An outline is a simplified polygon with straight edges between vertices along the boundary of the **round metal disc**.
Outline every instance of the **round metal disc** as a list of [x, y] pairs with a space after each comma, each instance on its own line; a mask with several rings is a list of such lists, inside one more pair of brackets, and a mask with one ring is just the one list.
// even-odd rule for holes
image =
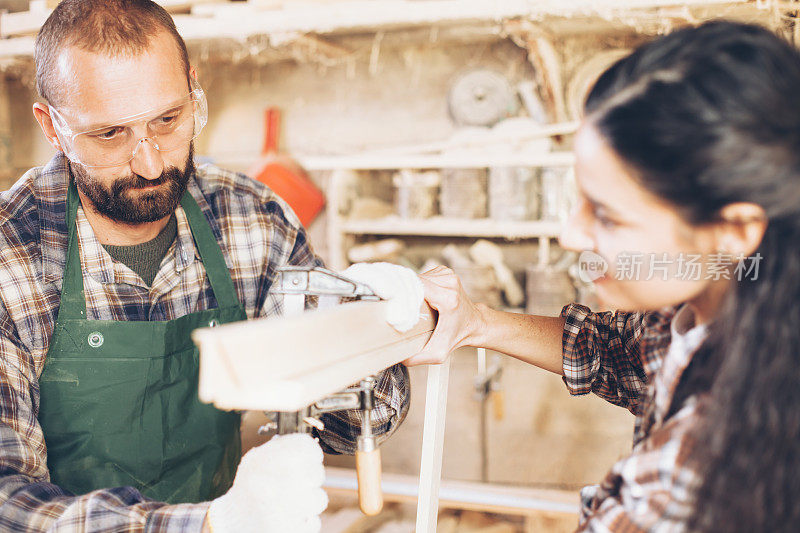
[[452, 85], [449, 94], [449, 109], [452, 117], [459, 126], [481, 126], [488, 127], [492, 126], [504, 118], [511, 116], [517, 113], [519, 105], [514, 89], [505, 77], [498, 73], [487, 69], [470, 70], [459, 76]]

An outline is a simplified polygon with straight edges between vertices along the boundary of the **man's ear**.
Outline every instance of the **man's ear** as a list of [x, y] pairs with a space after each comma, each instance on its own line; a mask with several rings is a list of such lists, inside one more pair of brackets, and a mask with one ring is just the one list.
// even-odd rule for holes
[[50, 113], [49, 107], [45, 104], [39, 102], [33, 103], [33, 114], [39, 124], [42, 131], [50, 144], [57, 150], [64, 152], [55, 130]]
[[762, 207], [756, 204], [745, 202], [736, 202], [725, 206], [719, 211], [720, 219], [716, 224], [716, 236], [717, 250], [736, 256], [750, 256], [756, 251], [761, 242], [768, 223], [766, 215]]
[[193, 80], [197, 82], [198, 80], [197, 75], [197, 71], [195, 66], [191, 66], [190, 64], [189, 73], [189, 74]]

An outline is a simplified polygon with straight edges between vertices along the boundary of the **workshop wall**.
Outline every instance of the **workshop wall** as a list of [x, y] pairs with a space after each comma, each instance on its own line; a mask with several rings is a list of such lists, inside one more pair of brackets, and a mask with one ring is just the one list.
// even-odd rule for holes
[[395, 48], [382, 48], [373, 70], [367, 59], [332, 67], [286, 62], [259, 67], [248, 62], [199, 68], [199, 77], [202, 85], [207, 88], [211, 113], [209, 131], [198, 145], [200, 150], [231, 166], [248, 162], [259, 152], [263, 143], [263, 109], [267, 106], [278, 106], [284, 110], [283, 148], [290, 153], [352, 153], [360, 150], [445, 139], [454, 131], [447, 109], [447, 91], [454, 78], [466, 69], [480, 66], [495, 70], [514, 82], [534, 75], [523, 51], [508, 41], [495, 39], [487, 42], [449, 46], [419, 45]]
[[[448, 114], [447, 93], [455, 77], [464, 70], [480, 66], [494, 70], [514, 82], [531, 77], [533, 73], [524, 52], [509, 41], [494, 38], [477, 43], [441, 45], [427, 43], [392, 47], [385, 43], [380, 49], [377, 62], [365, 57], [330, 67], [317, 64], [289, 62], [260, 66], [249, 60], [238, 64], [200, 65], [199, 77], [209, 96], [210, 118], [208, 130], [198, 142], [198, 153], [207, 154], [222, 166], [244, 171], [253, 163], [264, 142], [264, 108], [275, 105], [283, 110], [282, 149], [294, 155], [349, 153], [397, 145], [416, 144], [448, 138], [454, 132], [454, 125]], [[327, 256], [326, 217], [320, 216], [310, 228], [311, 241], [320, 255]], [[372, 46], [372, 40], [355, 40], [346, 46], [356, 49]], [[326, 188], [325, 173], [314, 175], [321, 187]]]
[[[467, 68], [490, 67], [515, 82], [535, 76], [525, 52], [508, 40], [496, 38], [478, 43], [440, 45], [430, 44], [381, 48], [377, 69], [370, 71], [368, 59], [332, 67], [290, 62], [259, 66], [247, 61], [240, 64], [200, 65], [199, 76], [209, 95], [211, 114], [208, 130], [198, 144], [198, 153], [207, 154], [222, 166], [245, 171], [263, 145], [263, 109], [270, 104], [282, 108], [284, 116], [282, 147], [291, 154], [350, 153], [365, 149], [446, 139], [455, 130], [447, 109], [447, 94], [453, 79]], [[600, 480], [611, 464], [630, 448], [633, 416], [594, 397], [570, 398], [559, 378], [504, 356], [501, 389], [505, 410], [502, 419], [496, 419], [490, 402], [487, 438], [488, 480], [494, 482], [575, 487]], [[473, 350], [463, 350], [453, 363], [450, 385], [443, 476], [450, 479], [481, 480], [480, 403], [475, 397], [476, 356]], [[407, 421], [383, 447], [383, 466], [388, 472], [413, 473], [418, 471], [425, 396], [425, 369], [412, 368], [412, 405]], [[535, 246], [518, 244], [504, 245], [508, 263], [517, 271], [535, 259]], [[312, 243], [323, 257], [328, 256], [324, 217], [320, 217], [310, 229]], [[261, 418], [252, 415], [244, 427], [247, 444], [258, 442], [255, 432]], [[352, 458], [328, 456], [328, 464], [351, 467]], [[444, 244], [442, 239], [428, 239], [423, 250]], [[316, 176], [324, 188], [324, 175]]]
[[[257, 54], [232, 61], [203, 49], [191, 49], [201, 82], [208, 95], [211, 120], [196, 145], [197, 155], [225, 167], [244, 171], [256, 160], [264, 141], [264, 108], [275, 105], [283, 110], [282, 149], [291, 154], [347, 153], [366, 149], [441, 140], [451, 135], [455, 129], [447, 108], [447, 93], [454, 78], [469, 68], [492, 68], [513, 83], [536, 77], [525, 51], [502, 37], [483, 35], [468, 42], [438, 42], [434, 36], [408, 44], [394, 43], [388, 38], [375, 53], [375, 37], [355, 37], [343, 44], [354, 50], [366, 50], [351, 59], [327, 66], [318, 63], [290, 61], [262, 64]], [[487, 433], [488, 480], [493, 482], [574, 487], [599, 480], [610, 465], [630, 447], [633, 416], [592, 397], [570, 398], [559, 378], [504, 356], [500, 392], [505, 408], [498, 419], [490, 402]], [[473, 350], [464, 350], [454, 359], [449, 396], [443, 475], [448, 479], [481, 480], [480, 404], [475, 395], [476, 358]], [[0, 186], [7, 188], [29, 167], [45, 163], [53, 154], [32, 117], [31, 105], [35, 99], [31, 73], [7, 79], [4, 93], [11, 133], [4, 141], [12, 150], [0, 175]], [[383, 447], [383, 463], [387, 472], [410, 473], [418, 471], [425, 393], [425, 369], [412, 368], [413, 402], [407, 421]], [[509, 264], [517, 271], [535, 258], [535, 246], [511, 244], [503, 246]], [[311, 240], [320, 256], [328, 256], [324, 215], [310, 227]], [[256, 443], [257, 417], [250, 416], [243, 430], [246, 444]], [[575, 45], [566, 69], [590, 52]], [[352, 459], [330, 456], [328, 464], [351, 465]], [[425, 247], [445, 244], [442, 239], [427, 239]], [[314, 176], [325, 189], [325, 174]]]

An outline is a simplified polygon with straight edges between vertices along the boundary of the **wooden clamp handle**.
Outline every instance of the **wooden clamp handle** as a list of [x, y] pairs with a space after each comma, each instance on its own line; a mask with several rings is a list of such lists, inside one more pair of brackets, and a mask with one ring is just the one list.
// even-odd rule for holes
[[364, 514], [371, 516], [377, 515], [381, 511], [383, 504], [383, 498], [381, 488], [381, 458], [379, 449], [377, 447], [370, 451], [356, 451], [356, 466], [357, 472], [359, 504], [361, 509]]
[[490, 392], [490, 398], [492, 402], [493, 408], [494, 418], [499, 421], [504, 419], [505, 410], [504, 393], [502, 390], [494, 390]]

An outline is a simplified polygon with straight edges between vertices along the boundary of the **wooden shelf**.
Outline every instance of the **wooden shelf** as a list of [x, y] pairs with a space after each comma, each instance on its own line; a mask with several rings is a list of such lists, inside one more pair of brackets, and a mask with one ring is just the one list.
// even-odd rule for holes
[[[505, 0], [501, 2], [488, 2], [484, 0], [429, 0], [422, 2], [411, 0], [360, 0], [338, 1], [329, 0], [303, 1], [249, 0], [245, 2], [221, 2], [214, 0], [160, 0], [171, 11], [192, 13], [173, 15], [179, 32], [188, 41], [225, 38], [243, 41], [252, 36], [297, 33], [327, 34], [452, 24], [479, 23], [497, 24], [512, 19], [540, 20], [545, 17], [596, 17], [601, 20], [624, 13], [642, 12], [649, 17], [656, 8], [680, 7], [685, 8], [735, 6], [745, 6], [757, 13], [756, 3], [745, 0], [607, 0], [600, 2], [593, 0]], [[5, 14], [0, 21], [0, 32], [5, 39], [0, 40], [0, 57], [33, 56], [33, 40], [22, 37], [35, 34], [51, 10], [44, 8], [26, 12]]]
[[343, 169], [360, 170], [423, 169], [458, 168], [521, 167], [554, 167], [573, 166], [575, 156], [570, 152], [549, 152], [551, 153], [515, 154], [501, 154], [471, 153], [447, 155], [369, 155], [297, 157], [300, 163], [306, 170], [339, 170]]
[[459, 237], [503, 238], [511, 240], [543, 238], [554, 238], [559, 235], [562, 223], [536, 220], [528, 221], [504, 221], [489, 219], [453, 219], [441, 217], [434, 217], [427, 219], [405, 219], [395, 216], [381, 219], [367, 220], [342, 219], [340, 228], [343, 233], [354, 235], [387, 235], [410, 236]]

